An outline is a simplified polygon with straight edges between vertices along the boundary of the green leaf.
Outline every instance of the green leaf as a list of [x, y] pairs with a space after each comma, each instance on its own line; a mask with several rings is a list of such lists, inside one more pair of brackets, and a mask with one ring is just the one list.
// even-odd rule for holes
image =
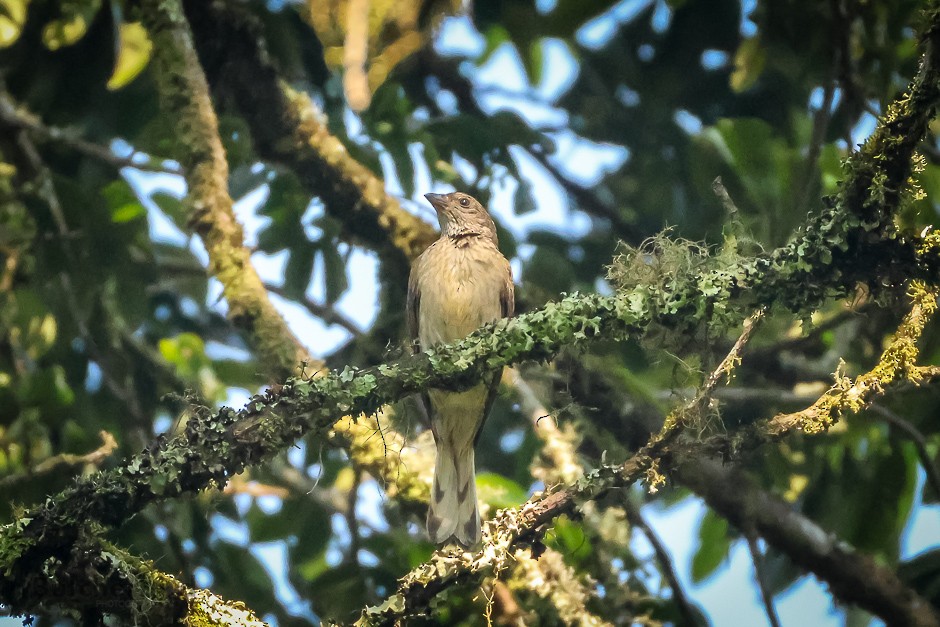
[[88, 25], [87, 17], [77, 14], [68, 18], [51, 21], [47, 24], [43, 30], [42, 37], [43, 42], [48, 49], [54, 51], [62, 47], [72, 45], [81, 39], [87, 31]]
[[162, 357], [175, 366], [180, 375], [187, 378], [196, 378], [200, 373], [201, 369], [209, 365], [210, 361], [205, 354], [205, 346], [202, 338], [195, 333], [187, 332], [178, 335], [172, 338], [163, 338], [159, 340], [158, 347]]
[[557, 549], [564, 555], [566, 560], [576, 566], [580, 564], [590, 557], [593, 552], [593, 546], [582, 526], [564, 515], [556, 519], [551, 532], [546, 535], [546, 544]]
[[256, 505], [252, 505], [245, 517], [252, 542], [267, 542], [297, 537], [299, 541], [298, 547], [304, 550], [296, 555], [300, 560], [319, 553], [326, 548], [330, 534], [322, 532], [329, 527], [329, 515], [323, 507], [302, 496], [294, 496], [283, 500], [280, 511], [267, 515]]
[[257, 390], [266, 380], [259, 365], [253, 360], [244, 361], [227, 359], [213, 361], [212, 366], [220, 380], [226, 385], [245, 388], [251, 391]]
[[344, 259], [335, 246], [325, 245], [320, 250], [324, 264], [326, 288], [325, 293], [327, 303], [332, 304], [336, 302], [348, 288], [347, 267]]
[[524, 280], [540, 287], [551, 293], [556, 294], [570, 290], [574, 282], [575, 274], [570, 260], [564, 255], [546, 246], [539, 246], [525, 265], [522, 272]]
[[520, 180], [513, 197], [513, 206], [514, 214], [518, 216], [524, 215], [532, 212], [537, 209], [537, 204], [534, 195], [534, 191], [530, 183], [524, 180]]
[[478, 65], [484, 65], [499, 47], [510, 40], [508, 31], [502, 25], [493, 25], [484, 32], [485, 40], [485, 45], [483, 53], [476, 61]]
[[314, 245], [309, 243], [292, 250], [285, 268], [284, 277], [284, 289], [289, 298], [302, 299], [310, 282], [317, 250]]
[[527, 492], [521, 485], [502, 475], [488, 472], [477, 474], [476, 481], [479, 498], [492, 507], [498, 509], [519, 506], [527, 500], [528, 496]]
[[528, 48], [527, 54], [522, 55], [523, 57], [531, 85], [536, 86], [540, 85], [544, 78], [545, 65], [544, 50], [544, 42], [541, 38], [531, 42]]
[[107, 83], [107, 89], [112, 90], [117, 90], [128, 84], [142, 72], [149, 62], [152, 49], [152, 43], [145, 28], [138, 22], [120, 24], [119, 31], [118, 54], [112, 74]]
[[177, 227], [185, 232], [188, 230], [187, 221], [188, 217], [186, 207], [184, 200], [168, 193], [163, 191], [157, 191], [150, 195], [150, 198], [157, 206]]
[[67, 381], [65, 371], [61, 365], [56, 364], [50, 367], [36, 372], [22, 379], [19, 395], [21, 403], [25, 406], [32, 406], [37, 407], [44, 412], [50, 411], [70, 406], [75, 401], [75, 394]]
[[103, 188], [102, 193], [111, 210], [111, 222], [120, 224], [129, 222], [146, 213], [135, 192], [123, 179], [113, 181]]
[[73, 45], [82, 38], [101, 7], [101, 0], [69, 0], [71, 1], [58, 3], [60, 17], [48, 22], [42, 30], [42, 42], [50, 50], [56, 50], [61, 47]]
[[729, 525], [727, 521], [708, 509], [702, 520], [699, 530], [699, 546], [692, 559], [691, 574], [694, 582], [700, 583], [712, 574], [727, 557], [730, 547]]
[[10, 46], [18, 40], [23, 26], [25, 24], [28, 0], [0, 0], [0, 49]]
[[127, 204], [117, 208], [112, 211], [112, 221], [116, 223], [124, 223], [129, 222], [141, 216], [145, 215], [146, 211], [143, 206], [138, 203], [134, 203], [132, 204]]
[[745, 91], [753, 86], [763, 71], [766, 60], [766, 52], [760, 41], [759, 37], [754, 37], [745, 40], [740, 44], [734, 58], [734, 69], [730, 76], [729, 80], [732, 90], [738, 93]]

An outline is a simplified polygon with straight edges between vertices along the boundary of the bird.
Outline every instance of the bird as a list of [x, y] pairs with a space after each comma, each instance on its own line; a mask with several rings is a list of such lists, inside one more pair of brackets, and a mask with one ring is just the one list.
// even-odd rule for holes
[[[484, 206], [467, 193], [456, 192], [448, 194], [426, 194], [425, 198], [435, 208], [442, 233], [413, 263], [409, 278], [406, 310], [409, 330], [415, 352], [461, 339], [485, 324], [513, 316], [514, 310], [514, 286], [510, 264], [500, 251], [494, 222]], [[427, 530], [431, 541], [440, 546], [453, 540], [467, 549], [480, 543], [481, 527], [475, 484], [475, 446], [495, 397], [501, 374], [497, 372], [486, 380], [464, 391], [457, 392], [431, 388], [422, 394], [421, 401], [428, 417], [436, 446], [435, 468], [427, 519]]]

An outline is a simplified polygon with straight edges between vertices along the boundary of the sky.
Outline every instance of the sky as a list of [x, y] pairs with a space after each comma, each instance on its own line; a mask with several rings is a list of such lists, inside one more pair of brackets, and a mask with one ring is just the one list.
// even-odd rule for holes
[[[706, 510], [699, 499], [691, 496], [668, 508], [656, 502], [643, 508], [645, 517], [668, 549], [689, 599], [701, 606], [714, 625], [768, 625], [753, 579], [753, 567], [746, 544], [735, 543], [725, 564], [710, 578], [699, 584], [690, 581], [691, 559], [698, 545], [698, 525]], [[479, 104], [487, 112], [509, 110], [518, 113], [534, 127], [565, 127], [567, 113], [551, 105], [574, 81], [578, 67], [564, 42], [548, 39], [542, 46], [546, 67], [542, 84], [531, 85], [514, 48], [504, 44], [480, 68], [465, 62], [463, 69], [475, 86]], [[537, 210], [518, 216], [511, 210], [516, 183], [509, 180], [495, 191], [490, 209], [517, 238], [537, 227], [576, 237], [590, 229], [590, 219], [584, 214], [569, 211], [563, 190], [544, 170], [521, 150], [511, 150], [522, 177], [539, 189]], [[551, 134], [558, 148], [551, 161], [578, 182], [590, 186], [631, 157], [625, 148], [590, 142], [565, 129]], [[774, 600], [783, 625], [836, 626], [844, 621], [823, 586], [809, 575]], [[204, 265], [208, 261], [199, 241], [181, 232], [148, 197], [158, 190], [182, 197], [186, 186], [180, 178], [125, 169], [125, 176], [146, 204], [151, 232], [155, 239], [189, 246]], [[376, 258], [369, 252], [354, 248], [351, 258], [348, 290], [337, 304], [337, 309], [362, 329], [368, 329], [376, 314]], [[271, 295], [277, 308], [313, 354], [324, 357], [350, 338], [342, 327], [325, 325], [301, 307]], [[286, 546], [281, 542], [254, 545], [251, 550], [276, 582], [278, 598], [293, 614], [315, 617], [311, 609], [286, 579]], [[485, 41], [467, 17], [447, 18], [437, 35], [436, 48], [443, 54], [472, 58], [481, 55]], [[616, 33], [617, 24], [635, 18], [653, 0], [627, 0], [582, 27], [576, 36], [580, 45], [597, 48]], [[903, 538], [902, 557], [906, 559], [940, 543], [940, 505], [917, 507]], [[434, 215], [421, 196], [428, 191], [450, 191], [445, 187], [433, 184], [426, 168], [418, 166], [415, 197], [404, 199], [389, 157], [384, 157], [388, 192], [401, 198], [404, 206], [430, 222]], [[247, 245], [254, 244], [267, 219], [257, 213], [269, 192], [262, 186], [236, 201], [235, 212], [245, 229]], [[388, 527], [381, 514], [382, 492], [374, 481], [363, 482], [356, 509], [360, 518], [380, 529]], [[246, 545], [247, 526], [215, 513], [211, 520], [217, 540]], [[252, 260], [264, 280], [280, 284], [286, 257], [286, 252], [273, 255], [254, 253]], [[338, 562], [342, 546], [349, 536], [341, 515], [332, 522], [340, 543], [331, 549], [333, 562]], [[661, 29], [669, 25], [670, 11], [666, 2], [655, 2], [654, 25]], [[741, 32], [748, 36], [757, 28], [748, 18], [754, 7], [754, 0], [743, 1]], [[307, 294], [314, 300], [323, 301], [323, 276], [314, 276]], [[207, 303], [224, 312], [220, 287], [213, 279]], [[248, 390], [230, 389], [227, 404], [238, 408], [247, 398]], [[641, 558], [653, 552], [645, 539], [636, 534], [633, 546]], [[874, 127], [874, 117], [863, 120], [854, 133], [861, 141]], [[701, 124], [680, 115], [675, 122], [689, 132], [696, 132]], [[275, 512], [281, 504], [271, 496], [257, 501], [264, 511]], [[729, 62], [726, 56], [703, 55], [702, 64], [713, 65]], [[197, 585], [211, 586], [211, 575], [203, 569], [196, 571]], [[241, 494], [235, 498], [239, 511], [248, 511], [252, 498]], [[319, 213], [313, 203], [304, 219], [308, 225]], [[354, 132], [359, 122], [350, 111], [345, 121]], [[538, 0], [538, 7], [550, 11], [554, 0]], [[0, 619], [0, 625], [20, 624], [19, 619]], [[519, 253], [523, 258], [532, 251], [521, 246]], [[512, 260], [518, 277], [520, 259]], [[120, 153], [125, 148], [118, 142], [113, 148]], [[457, 169], [471, 167], [457, 162]], [[222, 349], [210, 345], [209, 352]]]

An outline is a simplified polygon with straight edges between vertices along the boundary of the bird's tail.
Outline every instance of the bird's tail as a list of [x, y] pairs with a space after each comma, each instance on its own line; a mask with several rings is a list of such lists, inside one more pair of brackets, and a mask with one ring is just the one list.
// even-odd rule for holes
[[427, 529], [432, 542], [441, 545], [453, 537], [464, 547], [470, 547], [479, 543], [481, 538], [481, 526], [476, 494], [474, 449], [472, 445], [462, 450], [455, 450], [443, 440], [438, 440], [437, 445], [437, 454], [431, 498], [427, 520]]

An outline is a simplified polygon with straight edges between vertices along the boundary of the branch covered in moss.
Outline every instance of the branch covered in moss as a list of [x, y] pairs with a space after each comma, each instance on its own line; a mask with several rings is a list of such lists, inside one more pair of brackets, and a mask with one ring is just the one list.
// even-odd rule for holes
[[[341, 224], [344, 237], [376, 251], [382, 263], [379, 317], [368, 336], [354, 344], [367, 347], [366, 356], [375, 357], [375, 347], [382, 348], [389, 337], [398, 333], [403, 324], [404, 296], [410, 262], [437, 238], [436, 229], [402, 208], [399, 202], [385, 191], [384, 181], [352, 156], [340, 140], [330, 132], [327, 121], [306, 93], [292, 88], [279, 74], [268, 56], [260, 26], [245, 10], [230, 3], [191, 0], [186, 2], [187, 13], [197, 37], [198, 51], [213, 87], [224, 102], [230, 102], [248, 124], [256, 152], [262, 159], [285, 166], [295, 173], [308, 193], [320, 199], [327, 213]], [[316, 34], [311, 31], [305, 35], [314, 41]]]
[[[157, 627], [176, 625], [196, 627], [262, 627], [266, 625], [241, 603], [224, 600], [206, 590], [189, 588], [173, 577], [160, 571], [150, 562], [139, 558], [101, 538], [101, 529], [93, 525], [84, 525], [78, 531], [70, 544], [45, 560], [19, 565], [31, 567], [30, 571], [8, 573], [18, 577], [19, 585], [13, 588], [2, 587], [2, 598], [6, 609], [14, 613], [59, 607], [81, 619], [82, 624], [96, 624], [104, 614], [122, 618], [127, 624]], [[0, 545], [3, 552], [17, 548], [5, 540]], [[29, 520], [22, 518], [14, 526], [25, 529]]]
[[[398, 620], [426, 614], [434, 597], [448, 587], [494, 575], [506, 568], [519, 548], [539, 544], [547, 524], [562, 514], [575, 514], [585, 502], [598, 499], [613, 489], [622, 489], [645, 477], [652, 490], [663, 480], [664, 473], [680, 468], [683, 463], [718, 455], [726, 460], [735, 459], [769, 441], [799, 429], [812, 434], [824, 431], [843, 413], [857, 412], [887, 392], [889, 386], [902, 382], [917, 385], [940, 378], [940, 367], [915, 365], [917, 354], [916, 343], [928, 318], [936, 308], [936, 294], [917, 284], [912, 290], [913, 306], [874, 369], [845, 384], [837, 374], [837, 384], [809, 409], [791, 414], [781, 414], [735, 433], [716, 435], [696, 443], [680, 443], [675, 439], [683, 423], [690, 424], [705, 411], [709, 390], [728, 370], [728, 364], [734, 361], [735, 349], [719, 366], [698, 395], [684, 407], [672, 413], [660, 432], [651, 437], [646, 446], [622, 464], [598, 468], [567, 488], [545, 495], [535, 495], [520, 508], [502, 511], [484, 525], [484, 547], [474, 555], [448, 549], [439, 551], [429, 560], [402, 578], [397, 592], [379, 606], [366, 608], [356, 625], [392, 625]], [[907, 588], [902, 596], [885, 574], [876, 572], [879, 576], [868, 585], [877, 586], [884, 580], [888, 587], [874, 600], [852, 595], [844, 600], [856, 603], [889, 621], [893, 615], [920, 616], [915, 625], [940, 625], [940, 618], [920, 596]], [[826, 581], [840, 573], [829, 565], [813, 571]], [[847, 584], [841, 580], [832, 582], [835, 593], [841, 591]], [[858, 564], [867, 560], [856, 556]]]
[[430, 431], [421, 432], [416, 441], [409, 442], [391, 425], [390, 417], [383, 408], [372, 415], [354, 417], [345, 417], [334, 424], [330, 433], [330, 440], [346, 449], [354, 466], [369, 473], [383, 486], [388, 498], [393, 499], [400, 505], [418, 510], [428, 504], [434, 463], [433, 454], [434, 446]]
[[268, 56], [258, 24], [246, 13], [224, 3], [192, 0], [186, 2], [187, 14], [197, 35], [200, 56], [213, 86], [235, 105], [250, 127], [255, 149], [263, 159], [285, 165], [298, 175], [308, 191], [323, 202], [327, 213], [341, 221], [346, 233], [359, 243], [385, 254], [386, 258], [403, 268], [438, 236], [429, 224], [404, 210], [396, 200], [385, 192], [384, 181], [350, 155], [339, 139], [328, 131], [324, 118], [307, 95], [291, 88], [279, 75]]
[[171, 0], [151, 0], [141, 3], [140, 15], [154, 43], [154, 63], [162, 105], [176, 122], [175, 132], [184, 176], [188, 187], [189, 225], [201, 238], [210, 258], [209, 271], [221, 282], [228, 307], [228, 315], [234, 324], [246, 332], [268, 370], [279, 378], [295, 374], [300, 364], [311, 359], [270, 301], [267, 292], [250, 259], [250, 251], [244, 246], [242, 229], [235, 217], [228, 189], [228, 166], [219, 134], [217, 118], [210, 97], [207, 83], [194, 48], [192, 34], [179, 2]]

